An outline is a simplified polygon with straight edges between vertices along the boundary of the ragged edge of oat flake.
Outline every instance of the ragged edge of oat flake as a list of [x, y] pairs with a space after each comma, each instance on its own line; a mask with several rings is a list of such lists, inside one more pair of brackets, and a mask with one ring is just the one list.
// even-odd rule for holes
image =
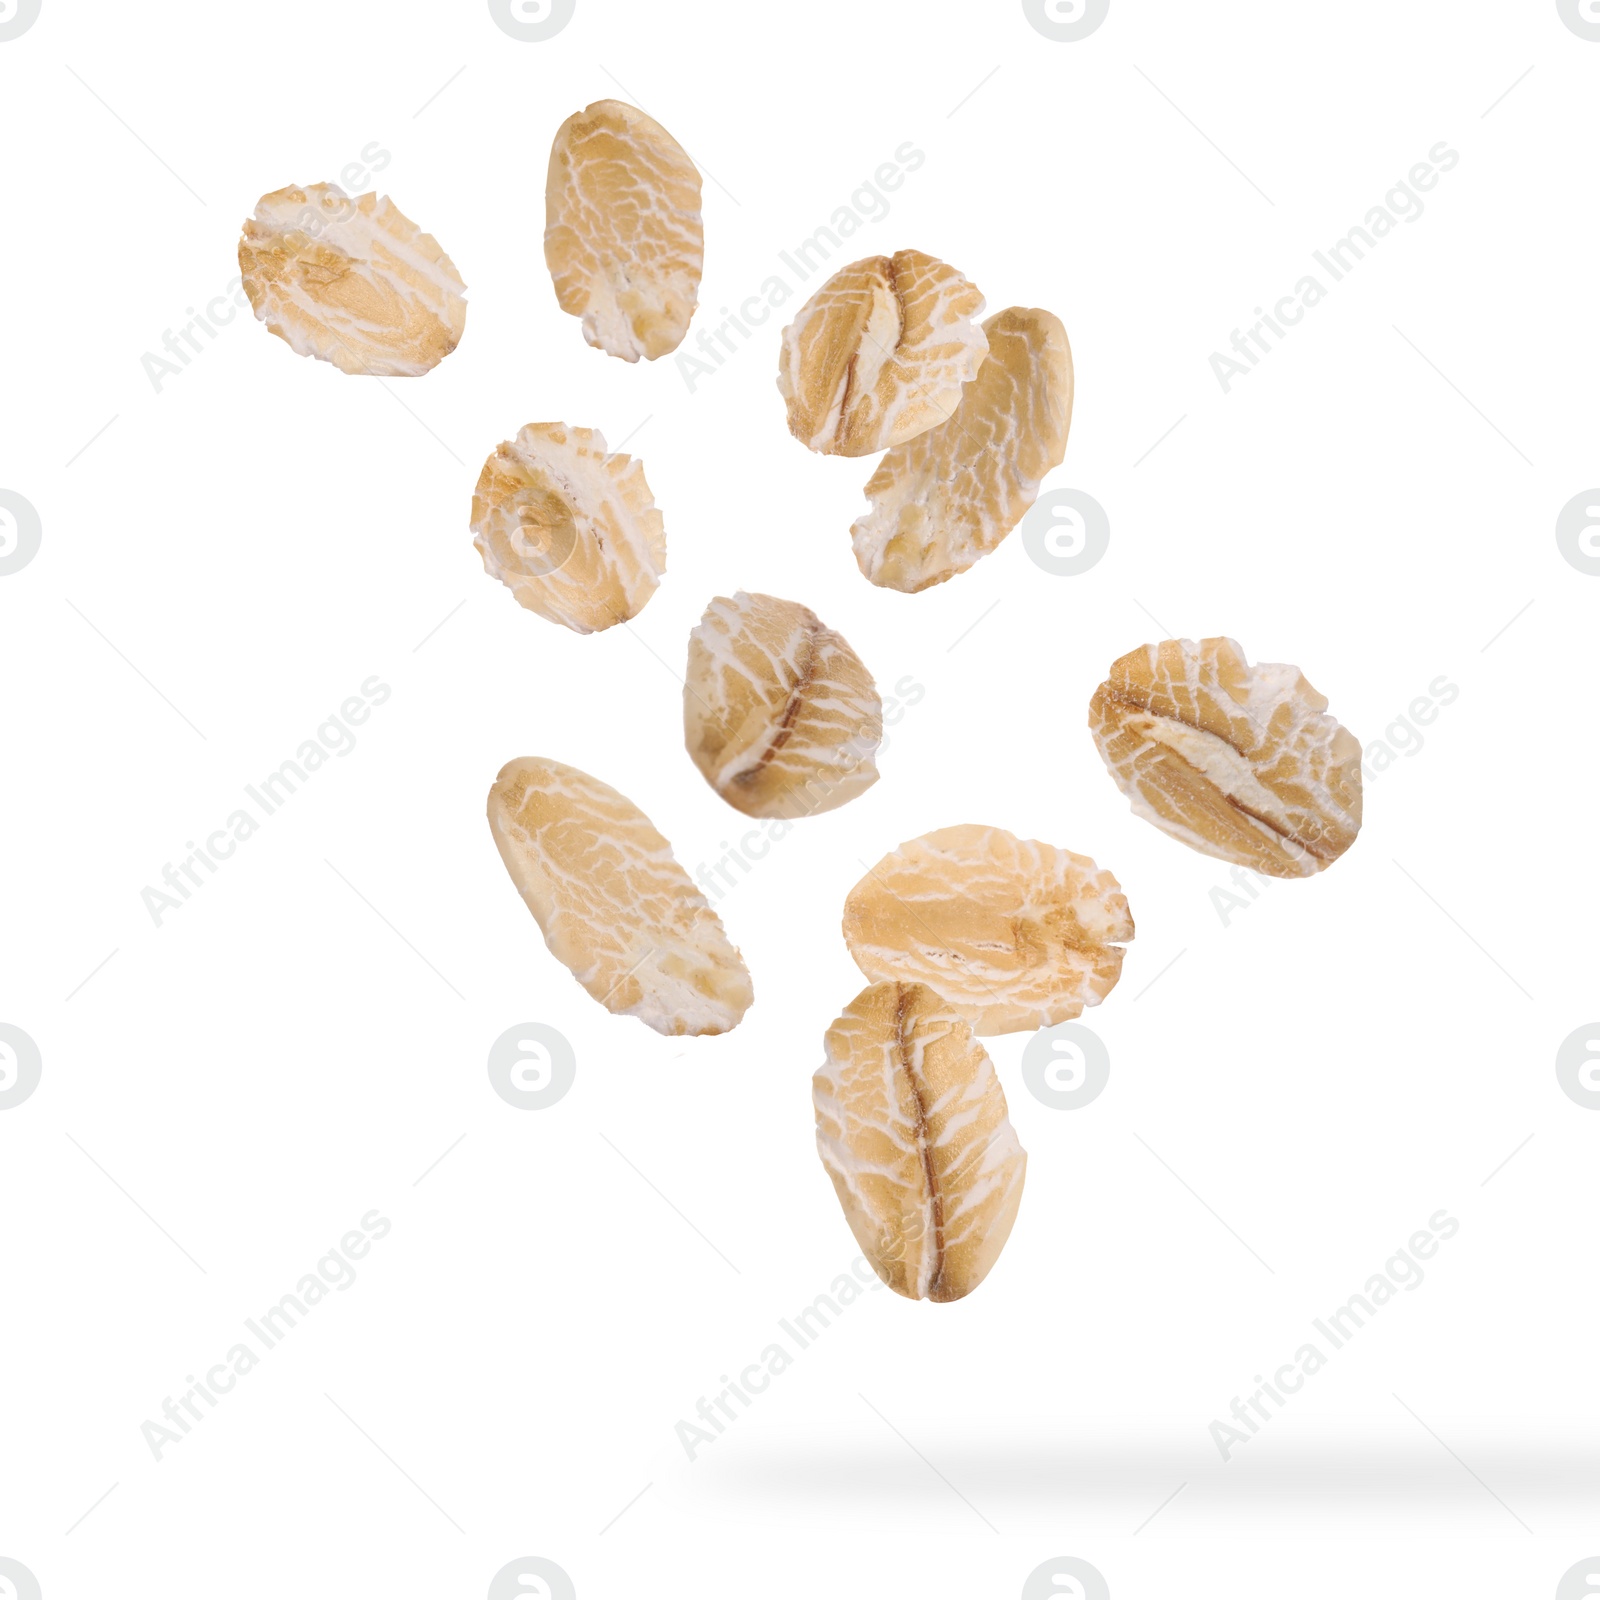
[[853, 1234], [881, 1280], [902, 1297], [947, 1302], [965, 1297], [985, 1279], [1008, 1240], [1020, 1203], [1028, 1160], [1009, 1118], [1003, 1089], [987, 1055], [962, 1017], [932, 990], [918, 983], [876, 983], [857, 996], [827, 1031], [824, 1063], [812, 1080], [818, 1151]]
[[348, 374], [384, 377], [415, 376], [428, 372], [455, 348], [463, 334], [466, 316], [465, 285], [448, 254], [388, 199], [369, 192], [353, 199], [332, 183], [287, 187], [263, 196], [244, 227], [238, 251], [242, 282], [256, 317], [298, 354], [326, 361]]
[[749, 975], [738, 950], [729, 941], [719, 917], [674, 857], [670, 845], [638, 807], [611, 787], [579, 769], [542, 758], [518, 758], [503, 767], [489, 793], [488, 818], [501, 859], [542, 932], [549, 950], [593, 997], [613, 1013], [632, 1016], [663, 1035], [718, 1034], [735, 1027], [754, 998]]
[[1049, 311], [1011, 306], [983, 322], [989, 353], [949, 419], [886, 453], [864, 488], [873, 507], [850, 528], [855, 554], [861, 573], [876, 585], [910, 593], [947, 581], [999, 546], [1037, 499], [1043, 477], [1064, 459], [1072, 412], [1074, 384], [1071, 350], [1063, 324]]
[[778, 381], [791, 433], [816, 453], [861, 456], [899, 444], [945, 421], [955, 411], [964, 385], [974, 379], [987, 352], [987, 337], [974, 319], [983, 308], [983, 294], [955, 268], [918, 250], [901, 250], [891, 256], [867, 257], [841, 268], [809, 299], [782, 333]]
[[870, 673], [847, 641], [802, 604], [739, 590], [733, 597], [715, 597], [690, 637], [684, 695], [685, 743], [692, 760], [714, 790], [739, 811], [752, 817], [797, 819], [838, 808], [877, 782], [876, 754], [883, 732], [882, 703]]
[[547, 175], [545, 255], [561, 310], [579, 317], [586, 342], [624, 361], [653, 360], [678, 348], [693, 318], [702, 273], [704, 244], [700, 174], [678, 142], [647, 114], [624, 102], [602, 99], [567, 118], [553, 139]]
[[1328, 711], [1328, 702], [1292, 664], [1260, 663], [1251, 667], [1236, 640], [1217, 637], [1146, 645], [1118, 659], [1090, 703], [1090, 727], [1105, 764], [1137, 815], [1196, 851], [1277, 877], [1309, 877], [1325, 869], [1353, 844], [1362, 823], [1360, 744]]
[[667, 566], [663, 517], [656, 507], [641, 462], [625, 454], [609, 453], [601, 431], [557, 423], [530, 423], [511, 441], [501, 443], [486, 461], [473, 495], [471, 524], [486, 573], [504, 583], [523, 607], [581, 634], [599, 631], [636, 616], [653, 594]]
[[846, 898], [842, 933], [857, 965], [871, 981], [925, 982], [968, 1018], [979, 1035], [1029, 1030], [1072, 1019], [1105, 998], [1121, 977], [1125, 941], [1134, 938], [1134, 924], [1117, 879], [1089, 858], [994, 827], [963, 825], [939, 830], [902, 844], [869, 869]]

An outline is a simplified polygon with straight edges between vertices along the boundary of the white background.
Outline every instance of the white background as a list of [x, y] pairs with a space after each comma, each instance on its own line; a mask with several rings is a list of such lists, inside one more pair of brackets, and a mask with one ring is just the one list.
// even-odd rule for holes
[[[549, 43], [512, 40], [480, 4], [45, 4], [38, 24], [0, 49], [5, 367], [0, 483], [39, 508], [43, 550], [0, 587], [4, 747], [0, 1018], [38, 1041], [43, 1083], [0, 1121], [0, 1550], [65, 1596], [481, 1595], [506, 1561], [542, 1555], [595, 1595], [1016, 1594], [1041, 1561], [1075, 1555], [1127, 1596], [1553, 1595], [1561, 1573], [1599, 1550], [1595, 1115], [1561, 1093], [1552, 1064], [1562, 1038], [1595, 1018], [1595, 611], [1600, 585], [1558, 554], [1556, 512], [1596, 481], [1596, 45], [1564, 27], [1554, 4], [1114, 4], [1092, 38], [1052, 43], [1011, 2], [776, 6], [589, 0]], [[913, 597], [862, 580], [847, 537], [871, 463], [811, 456], [788, 436], [773, 376], [781, 314], [692, 393], [670, 358], [633, 367], [594, 351], [556, 306], [541, 252], [549, 139], [570, 111], [615, 95], [654, 113], [706, 172], [703, 316], [747, 297], [906, 140], [927, 158], [838, 259], [914, 245], [959, 265], [989, 303], [1049, 306], [1071, 333], [1079, 393], [1067, 460], [1049, 482], [1093, 494], [1111, 518], [1110, 553], [1082, 578], [1043, 574], [1015, 537], [963, 577]], [[1021, 1034], [988, 1041], [1031, 1163], [1018, 1227], [988, 1282], [950, 1307], [866, 1293], [693, 1463], [673, 1432], [856, 1255], [814, 1148], [808, 1084], [828, 1021], [862, 987], [837, 925], [863, 863], [935, 826], [990, 822], [1088, 854], [1119, 875], [1139, 926], [1119, 989], [1088, 1020], [1111, 1052], [1110, 1087], [1083, 1111], [1051, 1111], [1021, 1083]], [[802, 600], [850, 639], [883, 685], [920, 683], [866, 796], [796, 829], [718, 908], [752, 970], [757, 1002], [730, 1036], [672, 1041], [598, 1008], [548, 954], [493, 850], [482, 803], [509, 757], [542, 754], [591, 770], [643, 805], [692, 871], [744, 830], [682, 753], [679, 663], [705, 602], [739, 586]], [[1086, 703], [1113, 658], [1151, 638], [1222, 633], [1305, 672], [1369, 746], [1442, 674], [1460, 695], [1369, 788], [1359, 843], [1318, 880], [1273, 884], [1225, 927], [1210, 896], [1228, 871], [1132, 818], [1086, 734]], [[374, 140], [392, 157], [376, 183], [449, 251], [471, 289], [464, 342], [427, 378], [376, 383], [300, 358], [242, 314], [157, 394], [140, 359], [234, 278], [239, 225], [265, 190], [332, 178]], [[634, 624], [584, 639], [527, 614], [482, 573], [466, 521], [483, 456], [533, 419], [597, 426], [643, 460], [669, 532], [668, 576]], [[159, 1464], [139, 1430], [374, 1207], [393, 1222], [348, 1291], [332, 1294]], [[1442, 1207], [1460, 1233], [1259, 1435], [1224, 1463], [1207, 1430]], [[139, 896], [373, 673], [393, 693], [335, 758], [158, 929]], [[1228, 395], [1207, 362], [1443, 140], [1460, 164]], [[577, 1085], [549, 1111], [513, 1110], [488, 1084], [488, 1045], [523, 1020], [559, 1028], [577, 1051]]]

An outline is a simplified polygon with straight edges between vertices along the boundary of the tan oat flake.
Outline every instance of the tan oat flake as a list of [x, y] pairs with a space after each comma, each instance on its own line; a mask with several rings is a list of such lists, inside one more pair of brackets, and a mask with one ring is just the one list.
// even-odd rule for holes
[[655, 591], [666, 564], [664, 525], [639, 461], [624, 454], [610, 454], [600, 431], [555, 422], [525, 425], [514, 441], [501, 443], [486, 461], [473, 496], [471, 527], [487, 573], [505, 583], [521, 605], [580, 634], [599, 631], [636, 616]]
[[299, 354], [327, 361], [346, 373], [387, 377], [420, 375], [429, 371], [458, 345], [466, 319], [465, 285], [448, 255], [389, 200], [370, 192], [353, 199], [333, 184], [285, 188], [263, 196], [245, 225], [238, 252], [243, 285], [257, 318]]
[[586, 342], [626, 361], [653, 360], [678, 348], [695, 310], [703, 263], [700, 173], [678, 143], [651, 117], [624, 102], [604, 99], [569, 117], [559, 128], [552, 145], [547, 178], [545, 254], [561, 309], [580, 318]]
[[874, 507], [851, 528], [859, 568], [875, 585], [913, 593], [948, 580], [997, 547], [1035, 501], [1043, 477], [1063, 460], [1071, 418], [1074, 385], [1071, 353], [1063, 324], [1048, 311], [1008, 307], [983, 323], [989, 353], [950, 419], [886, 453], [864, 490]]
[[993, 827], [965, 825], [942, 829], [902, 845], [879, 861], [850, 892], [844, 910], [843, 933], [852, 956], [869, 980], [926, 983], [972, 1021], [975, 1032], [985, 1035], [1038, 1028], [1074, 1018], [1106, 997], [1120, 976], [1124, 952], [1119, 943], [1134, 937], [1134, 924], [1117, 880], [1088, 858]]
[[786, 403], [790, 432], [813, 451], [854, 457], [896, 446], [943, 422], [955, 411], [964, 385], [975, 377], [988, 347], [983, 329], [972, 320], [983, 308], [983, 295], [958, 270], [918, 250], [902, 250], [892, 255], [867, 258], [840, 269], [813, 295], [782, 334], [778, 387]]
[[541, 758], [518, 758], [502, 768], [488, 796], [488, 819], [503, 862], [555, 955], [593, 997], [613, 1013], [633, 1016], [664, 1035], [723, 1033], [737, 1024], [753, 999], [749, 974], [715, 912], [675, 859], [668, 843], [636, 806], [608, 785], [573, 767]]
[[1353, 844], [1362, 822], [1360, 744], [1327, 710], [1328, 702], [1293, 665], [1248, 662], [1235, 640], [1220, 638], [1168, 641], [1142, 647], [1118, 659], [1091, 701], [1089, 723], [1101, 757], [1136, 814], [1197, 851], [1277, 877], [1307, 877], [1322, 871]]
[[967, 1022], [933, 990], [921, 984], [888, 982], [870, 986], [855, 998], [825, 1035], [825, 1063], [812, 1079], [818, 1150], [854, 1236], [878, 1275], [896, 1294], [945, 1303], [966, 1296], [986, 1278], [1011, 1233], [1023, 1191], [1027, 1157], [1011, 1124], [1000, 1079]]
[[731, 805], [748, 816], [794, 818], [834, 810], [876, 782], [875, 754], [882, 737], [882, 704], [871, 675], [849, 644], [803, 605], [765, 595], [743, 593], [714, 599], [691, 635], [684, 695], [685, 743], [705, 780]]

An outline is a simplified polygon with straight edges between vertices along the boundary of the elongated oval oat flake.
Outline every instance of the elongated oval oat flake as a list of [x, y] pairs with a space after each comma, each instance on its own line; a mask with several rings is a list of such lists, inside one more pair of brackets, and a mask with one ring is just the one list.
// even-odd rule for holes
[[862, 573], [878, 586], [913, 593], [950, 579], [996, 548], [1035, 502], [1043, 477], [1063, 460], [1071, 418], [1074, 388], [1071, 352], [1063, 324], [1048, 311], [1012, 307], [983, 322], [989, 353], [948, 420], [887, 452], [864, 488], [873, 508], [851, 527], [855, 555]]
[[518, 758], [502, 768], [488, 796], [488, 819], [505, 867], [542, 930], [548, 948], [596, 1000], [614, 1013], [632, 1016], [667, 1035], [723, 1033], [737, 1024], [753, 999], [748, 971], [717, 915], [672, 854], [671, 847], [640, 809], [611, 787], [576, 768], [541, 758]]
[[935, 992], [922, 984], [889, 982], [872, 985], [856, 997], [826, 1033], [824, 1063], [812, 1080], [818, 1150], [853, 1234], [877, 1274], [892, 1290], [908, 1298], [947, 1302], [965, 1297], [986, 1278], [1009, 1237], [1022, 1198], [1027, 1158], [1009, 1118], [1004, 1091], [987, 1055], [964, 1018]]
[[637, 108], [617, 100], [601, 100], [566, 119], [553, 140], [547, 176], [545, 254], [561, 309], [580, 318], [587, 343], [625, 361], [653, 360], [678, 348], [696, 307], [703, 260], [700, 174], [686, 153], [665, 129]]

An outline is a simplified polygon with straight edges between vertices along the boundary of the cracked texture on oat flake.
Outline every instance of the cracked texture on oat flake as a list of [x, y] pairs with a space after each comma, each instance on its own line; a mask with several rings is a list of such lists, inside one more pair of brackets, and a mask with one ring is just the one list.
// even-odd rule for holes
[[1118, 659], [1090, 702], [1090, 728], [1103, 760], [1137, 815], [1199, 852], [1276, 877], [1307, 877], [1322, 871], [1354, 843], [1362, 821], [1361, 746], [1327, 711], [1328, 702], [1293, 665], [1261, 663], [1251, 667], [1237, 642], [1221, 637], [1146, 645]]
[[853, 1234], [878, 1275], [892, 1290], [909, 1298], [948, 1302], [970, 1294], [990, 1271], [1009, 1237], [1022, 1196], [1027, 1158], [1009, 1118], [1004, 1092], [991, 1062], [964, 1019], [933, 990], [919, 983], [875, 983], [856, 997], [826, 1033], [824, 1063], [812, 1079], [818, 1150]]
[[1086, 857], [1037, 841], [1019, 839], [1004, 829], [966, 824], [934, 832], [899, 846], [871, 868], [848, 895], [843, 918], [843, 936], [859, 968], [870, 980], [926, 983], [972, 1021], [974, 1032], [984, 1035], [1034, 1029], [1073, 1019], [1105, 998], [1120, 977], [1124, 953], [1119, 943], [1135, 936], [1128, 905], [1114, 876]]
[[553, 140], [547, 176], [545, 254], [561, 310], [581, 318], [586, 342], [624, 360], [655, 359], [678, 348], [696, 308], [703, 261], [700, 173], [669, 133], [644, 112], [617, 100], [600, 100], [566, 119]]
[[882, 736], [882, 704], [870, 673], [846, 640], [799, 603], [740, 591], [731, 598], [715, 597], [690, 637], [684, 696], [685, 744], [701, 775], [728, 803], [748, 816], [797, 818], [836, 809], [869, 787], [879, 778], [874, 757]]
[[950, 419], [887, 452], [864, 488], [873, 508], [851, 527], [855, 553], [861, 572], [879, 586], [912, 593], [948, 580], [997, 547], [1037, 499], [1042, 478], [1064, 458], [1072, 411], [1073, 365], [1065, 328], [1049, 311], [1013, 307], [1001, 311], [983, 323], [989, 353]]
[[462, 336], [466, 316], [465, 285], [446, 252], [388, 199], [369, 192], [353, 200], [334, 184], [315, 184], [303, 188], [291, 186], [263, 196], [245, 225], [237, 253], [244, 287], [256, 317], [299, 354], [327, 361], [345, 373], [390, 377], [425, 374], [454, 349]]
[[894, 255], [866, 258], [841, 268], [805, 304], [782, 334], [778, 386], [786, 403], [789, 431], [812, 451], [856, 457], [900, 444], [945, 421], [956, 409], [964, 386], [976, 376], [988, 346], [983, 329], [972, 319], [983, 309], [983, 295], [958, 270], [918, 250], [901, 250]]
[[738, 950], [729, 942], [719, 917], [676, 860], [667, 841], [633, 803], [606, 784], [577, 769], [543, 758], [518, 758], [503, 767], [488, 795], [488, 819], [504, 864], [543, 933], [548, 948], [594, 998], [612, 1012], [632, 1016], [664, 1035], [719, 1034], [735, 1027], [753, 1000], [750, 978]]
[[635, 617], [654, 593], [667, 562], [664, 524], [638, 459], [609, 452], [600, 431], [558, 423], [531, 423], [512, 441], [501, 443], [485, 463], [473, 496], [471, 525], [486, 572], [504, 583], [523, 607], [581, 634], [595, 632]]

